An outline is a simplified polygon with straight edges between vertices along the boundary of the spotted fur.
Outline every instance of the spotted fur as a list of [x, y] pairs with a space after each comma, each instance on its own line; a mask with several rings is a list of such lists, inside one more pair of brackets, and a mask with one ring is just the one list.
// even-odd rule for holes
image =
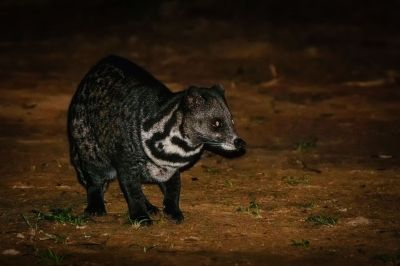
[[189, 166], [199, 159], [204, 146], [217, 147], [223, 150], [243, 150], [244, 142], [234, 133], [232, 117], [223, 95], [222, 87], [218, 85], [208, 88], [193, 87], [174, 94], [160, 82], [143, 69], [128, 60], [115, 56], [110, 56], [103, 59], [92, 68], [81, 82], [71, 102], [68, 114], [68, 128], [70, 143], [71, 160], [76, 170], [79, 181], [86, 187], [88, 204], [86, 213], [99, 215], [105, 214], [104, 193], [109, 181], [117, 177], [128, 204], [130, 218], [138, 220], [144, 220], [150, 224], [149, 214], [157, 212], [157, 208], [148, 201], [141, 190], [141, 183], [158, 183], [164, 195], [164, 212], [177, 222], [183, 221], [183, 215], [179, 207], [180, 181], [180, 170]]

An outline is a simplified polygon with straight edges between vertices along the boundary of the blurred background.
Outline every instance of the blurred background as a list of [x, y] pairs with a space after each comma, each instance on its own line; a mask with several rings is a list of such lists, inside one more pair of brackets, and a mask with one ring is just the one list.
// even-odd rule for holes
[[[82, 72], [102, 55], [112, 53], [127, 55], [143, 64], [154, 64], [154, 68], [161, 67], [167, 71], [171, 65], [179, 69], [177, 79], [188, 77], [198, 79], [205, 77], [223, 79], [247, 79], [256, 83], [267, 78], [268, 73], [259, 73], [270, 64], [275, 64], [278, 72], [290, 78], [320, 82], [340, 81], [351, 79], [385, 77], [398, 67], [399, 57], [398, 20], [397, 13], [400, 4], [398, 0], [379, 1], [315, 1], [311, 0], [295, 1], [185, 1], [130, 1], [126, 0], [112, 1], [34, 1], [1, 1], [1, 77], [9, 79], [35, 66], [35, 74], [57, 73], [60, 69], [64, 78], [71, 74], [71, 64], [74, 70]], [[182, 61], [176, 56], [192, 58], [190, 68], [182, 66]], [[214, 63], [213, 69], [204, 69], [204, 65], [211, 61]]]

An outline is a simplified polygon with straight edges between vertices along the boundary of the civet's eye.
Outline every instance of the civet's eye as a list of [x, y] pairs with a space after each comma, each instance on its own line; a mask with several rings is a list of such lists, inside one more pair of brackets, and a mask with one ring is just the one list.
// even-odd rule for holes
[[213, 119], [212, 123], [212, 127], [215, 129], [217, 129], [221, 127], [222, 125], [222, 121], [219, 119]]
[[233, 126], [235, 124], [233, 118], [231, 121]]

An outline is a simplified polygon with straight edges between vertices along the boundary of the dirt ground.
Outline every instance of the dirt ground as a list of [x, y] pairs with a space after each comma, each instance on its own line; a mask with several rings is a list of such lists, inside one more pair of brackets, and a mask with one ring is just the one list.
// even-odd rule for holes
[[[78, 21], [70, 28], [59, 22], [55, 30], [40, 21], [21, 20], [27, 29], [19, 35], [8, 32], [0, 43], [0, 265], [58, 264], [65, 265], [383, 265], [399, 265], [400, 257], [400, 37], [388, 28], [369, 27], [367, 32], [361, 25], [333, 23], [319, 24], [276, 24], [247, 21], [179, 17], [171, 21], [175, 8], [166, 6], [160, 22], [146, 20], [117, 22], [97, 28], [86, 21], [80, 30]], [[74, 215], [81, 215], [85, 206], [85, 191], [77, 181], [69, 159], [66, 125], [66, 111], [77, 84], [91, 65], [103, 56], [112, 53], [122, 55], [145, 67], [175, 92], [191, 84], [223, 83], [239, 134], [248, 142], [247, 153], [242, 157], [230, 159], [206, 152], [196, 165], [182, 174], [181, 207], [185, 216], [184, 224], [176, 225], [162, 217], [153, 217], [157, 220], [152, 227], [139, 227], [128, 222], [126, 203], [116, 181], [112, 183], [106, 195], [108, 215], [91, 219], [81, 225], [61, 223], [39, 219], [37, 212], [48, 213], [55, 208], [72, 208]], [[156, 186], [144, 186], [144, 192], [154, 204], [161, 207], [161, 194]]]

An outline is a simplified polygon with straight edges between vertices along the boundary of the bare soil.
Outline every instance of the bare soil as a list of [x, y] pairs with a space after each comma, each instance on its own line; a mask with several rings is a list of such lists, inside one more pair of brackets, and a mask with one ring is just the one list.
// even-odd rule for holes
[[[397, 265], [400, 261], [400, 89], [398, 81], [400, 38], [378, 30], [368, 35], [358, 26], [347, 27], [335, 25], [296, 27], [262, 25], [214, 20], [195, 19], [155, 24], [144, 22], [110, 25], [101, 32], [75, 31], [65, 36], [49, 34], [39, 39], [5, 40], [0, 43], [2, 54], [0, 58], [0, 265], [26, 265], [56, 262], [44, 259], [44, 252], [51, 250], [63, 258], [61, 265], [366, 265]], [[138, 228], [127, 221], [127, 207], [117, 182], [112, 183], [106, 195], [108, 215], [91, 219], [81, 226], [39, 220], [33, 211], [48, 212], [53, 208], [71, 208], [76, 215], [82, 214], [86, 199], [85, 191], [80, 185], [70, 164], [66, 131], [66, 111], [77, 84], [91, 65], [108, 53], [116, 53], [141, 64], [176, 92], [191, 84], [210, 85], [217, 82], [225, 85], [227, 98], [234, 116], [238, 132], [248, 143], [247, 153], [242, 157], [230, 159], [206, 152], [196, 165], [182, 174], [181, 207], [185, 216], [184, 224], [177, 225], [162, 217], [154, 217], [157, 221], [153, 226]], [[161, 194], [155, 186], [144, 186], [144, 192], [154, 204], [161, 207]], [[323, 215], [337, 222], [332, 225], [320, 225], [310, 222], [308, 217]], [[11, 248], [18, 254], [8, 256]]]

